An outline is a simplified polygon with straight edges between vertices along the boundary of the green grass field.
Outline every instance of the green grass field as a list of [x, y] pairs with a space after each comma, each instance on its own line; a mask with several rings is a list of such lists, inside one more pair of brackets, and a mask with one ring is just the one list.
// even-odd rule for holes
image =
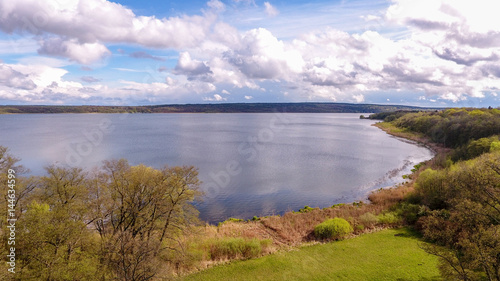
[[236, 262], [226, 265], [215, 267], [205, 271], [185, 277], [183, 280], [297, 280], [441, 280], [437, 266], [438, 261], [436, 257], [429, 255], [419, 248], [417, 244], [422, 243], [410, 230], [404, 229], [390, 229], [370, 234], [366, 234], [356, 238], [325, 244], [304, 247], [299, 250], [288, 252], [282, 252], [256, 259]]

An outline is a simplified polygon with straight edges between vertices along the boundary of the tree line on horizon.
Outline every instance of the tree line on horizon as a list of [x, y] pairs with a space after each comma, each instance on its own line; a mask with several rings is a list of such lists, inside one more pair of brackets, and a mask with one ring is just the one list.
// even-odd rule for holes
[[163, 105], [137, 106], [92, 106], [88, 105], [76, 106], [63, 106], [19, 105], [0, 106], [0, 114], [18, 114], [39, 113], [37, 114], [54, 113], [272, 113], [277, 112], [288, 113], [374, 113], [386, 111], [405, 110], [431, 110], [428, 108], [423, 108], [408, 106], [392, 105], [359, 104], [337, 103], [319, 103], [306, 103], [232, 103], [210, 104], [185, 104]]

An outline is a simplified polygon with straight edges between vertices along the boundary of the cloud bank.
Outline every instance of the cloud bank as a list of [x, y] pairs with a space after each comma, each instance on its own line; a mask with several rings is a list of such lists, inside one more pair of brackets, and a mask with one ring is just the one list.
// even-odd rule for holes
[[[0, 2], [0, 30], [9, 34], [31, 35], [39, 45], [38, 54], [63, 58], [81, 65], [101, 64], [113, 57], [110, 44], [132, 44], [147, 49], [174, 51], [179, 55], [173, 67], [165, 67], [163, 57], [152, 55], [146, 51], [136, 51], [129, 54], [131, 58], [144, 59], [160, 64], [142, 72], [144, 77], [141, 82], [122, 80], [107, 84], [104, 80], [87, 75], [80, 80], [91, 84], [84, 87], [80, 83], [68, 81], [63, 77], [68, 71], [62, 68], [39, 65], [0, 64], [0, 98], [28, 102], [101, 101], [105, 103], [152, 103], [178, 101], [204, 101], [219, 102], [228, 101], [238, 96], [243, 100], [255, 99], [255, 92], [279, 96], [291, 101], [302, 100], [365, 102], [372, 93], [391, 92], [412, 95], [420, 100], [438, 100], [455, 103], [474, 97], [496, 96], [500, 88], [500, 27], [496, 12], [500, 5], [491, 0], [467, 1], [437, 0], [395, 0], [378, 15], [366, 14], [361, 17], [366, 22], [377, 22], [380, 26], [356, 32], [348, 32], [327, 26], [321, 29], [299, 34], [294, 38], [278, 38], [267, 28], [252, 28], [240, 31], [233, 23], [224, 22], [224, 13], [229, 12], [227, 5], [217, 0], [210, 0], [198, 15], [183, 15], [165, 18], [137, 15], [125, 6], [105, 0], [85, 0], [50, 1], [19, 0]], [[267, 17], [287, 17], [268, 1], [261, 8]], [[405, 31], [403, 37], [394, 37], [390, 31], [397, 29]], [[229, 96], [221, 96], [222, 90], [233, 93]], [[233, 5], [242, 5], [242, 1], [235, 1]]]

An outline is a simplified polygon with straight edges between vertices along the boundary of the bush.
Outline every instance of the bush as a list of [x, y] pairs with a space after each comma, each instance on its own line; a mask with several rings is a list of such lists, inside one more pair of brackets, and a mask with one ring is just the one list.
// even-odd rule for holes
[[315, 209], [317, 208], [313, 208], [307, 205], [305, 206], [303, 207], [305, 208], [299, 209], [299, 211], [297, 212], [302, 213], [306, 213]]
[[382, 214], [381, 214], [377, 216], [378, 223], [383, 224], [395, 224], [400, 223], [401, 220], [400, 219], [395, 213], [391, 212], [388, 213]]
[[377, 216], [369, 212], [367, 212], [359, 217], [360, 220], [362, 224], [368, 227], [373, 227], [378, 221]]
[[413, 224], [416, 223], [419, 218], [423, 215], [425, 210], [425, 206], [404, 202], [398, 206], [396, 211], [399, 216], [403, 218], [405, 222], [409, 224]]
[[353, 229], [349, 223], [349, 222], [344, 219], [340, 218], [333, 218], [335, 219], [330, 219], [323, 222], [315, 226], [314, 231], [314, 235], [319, 239], [342, 239], [347, 235], [353, 232]]
[[490, 152], [499, 151], [500, 151], [500, 142], [498, 141], [494, 142], [492, 142], [490, 146]]

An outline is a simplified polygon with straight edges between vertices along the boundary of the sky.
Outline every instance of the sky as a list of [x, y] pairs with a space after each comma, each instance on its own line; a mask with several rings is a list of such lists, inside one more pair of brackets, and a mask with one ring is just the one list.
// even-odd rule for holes
[[500, 5], [498, 0], [333, 0], [328, 1], [274, 0], [212, 0], [206, 1], [122, 0], [0, 0], [0, 104], [87, 105], [138, 105], [206, 103], [265, 102], [339, 102], [412, 105], [436, 107], [475, 107], [500, 106]]

